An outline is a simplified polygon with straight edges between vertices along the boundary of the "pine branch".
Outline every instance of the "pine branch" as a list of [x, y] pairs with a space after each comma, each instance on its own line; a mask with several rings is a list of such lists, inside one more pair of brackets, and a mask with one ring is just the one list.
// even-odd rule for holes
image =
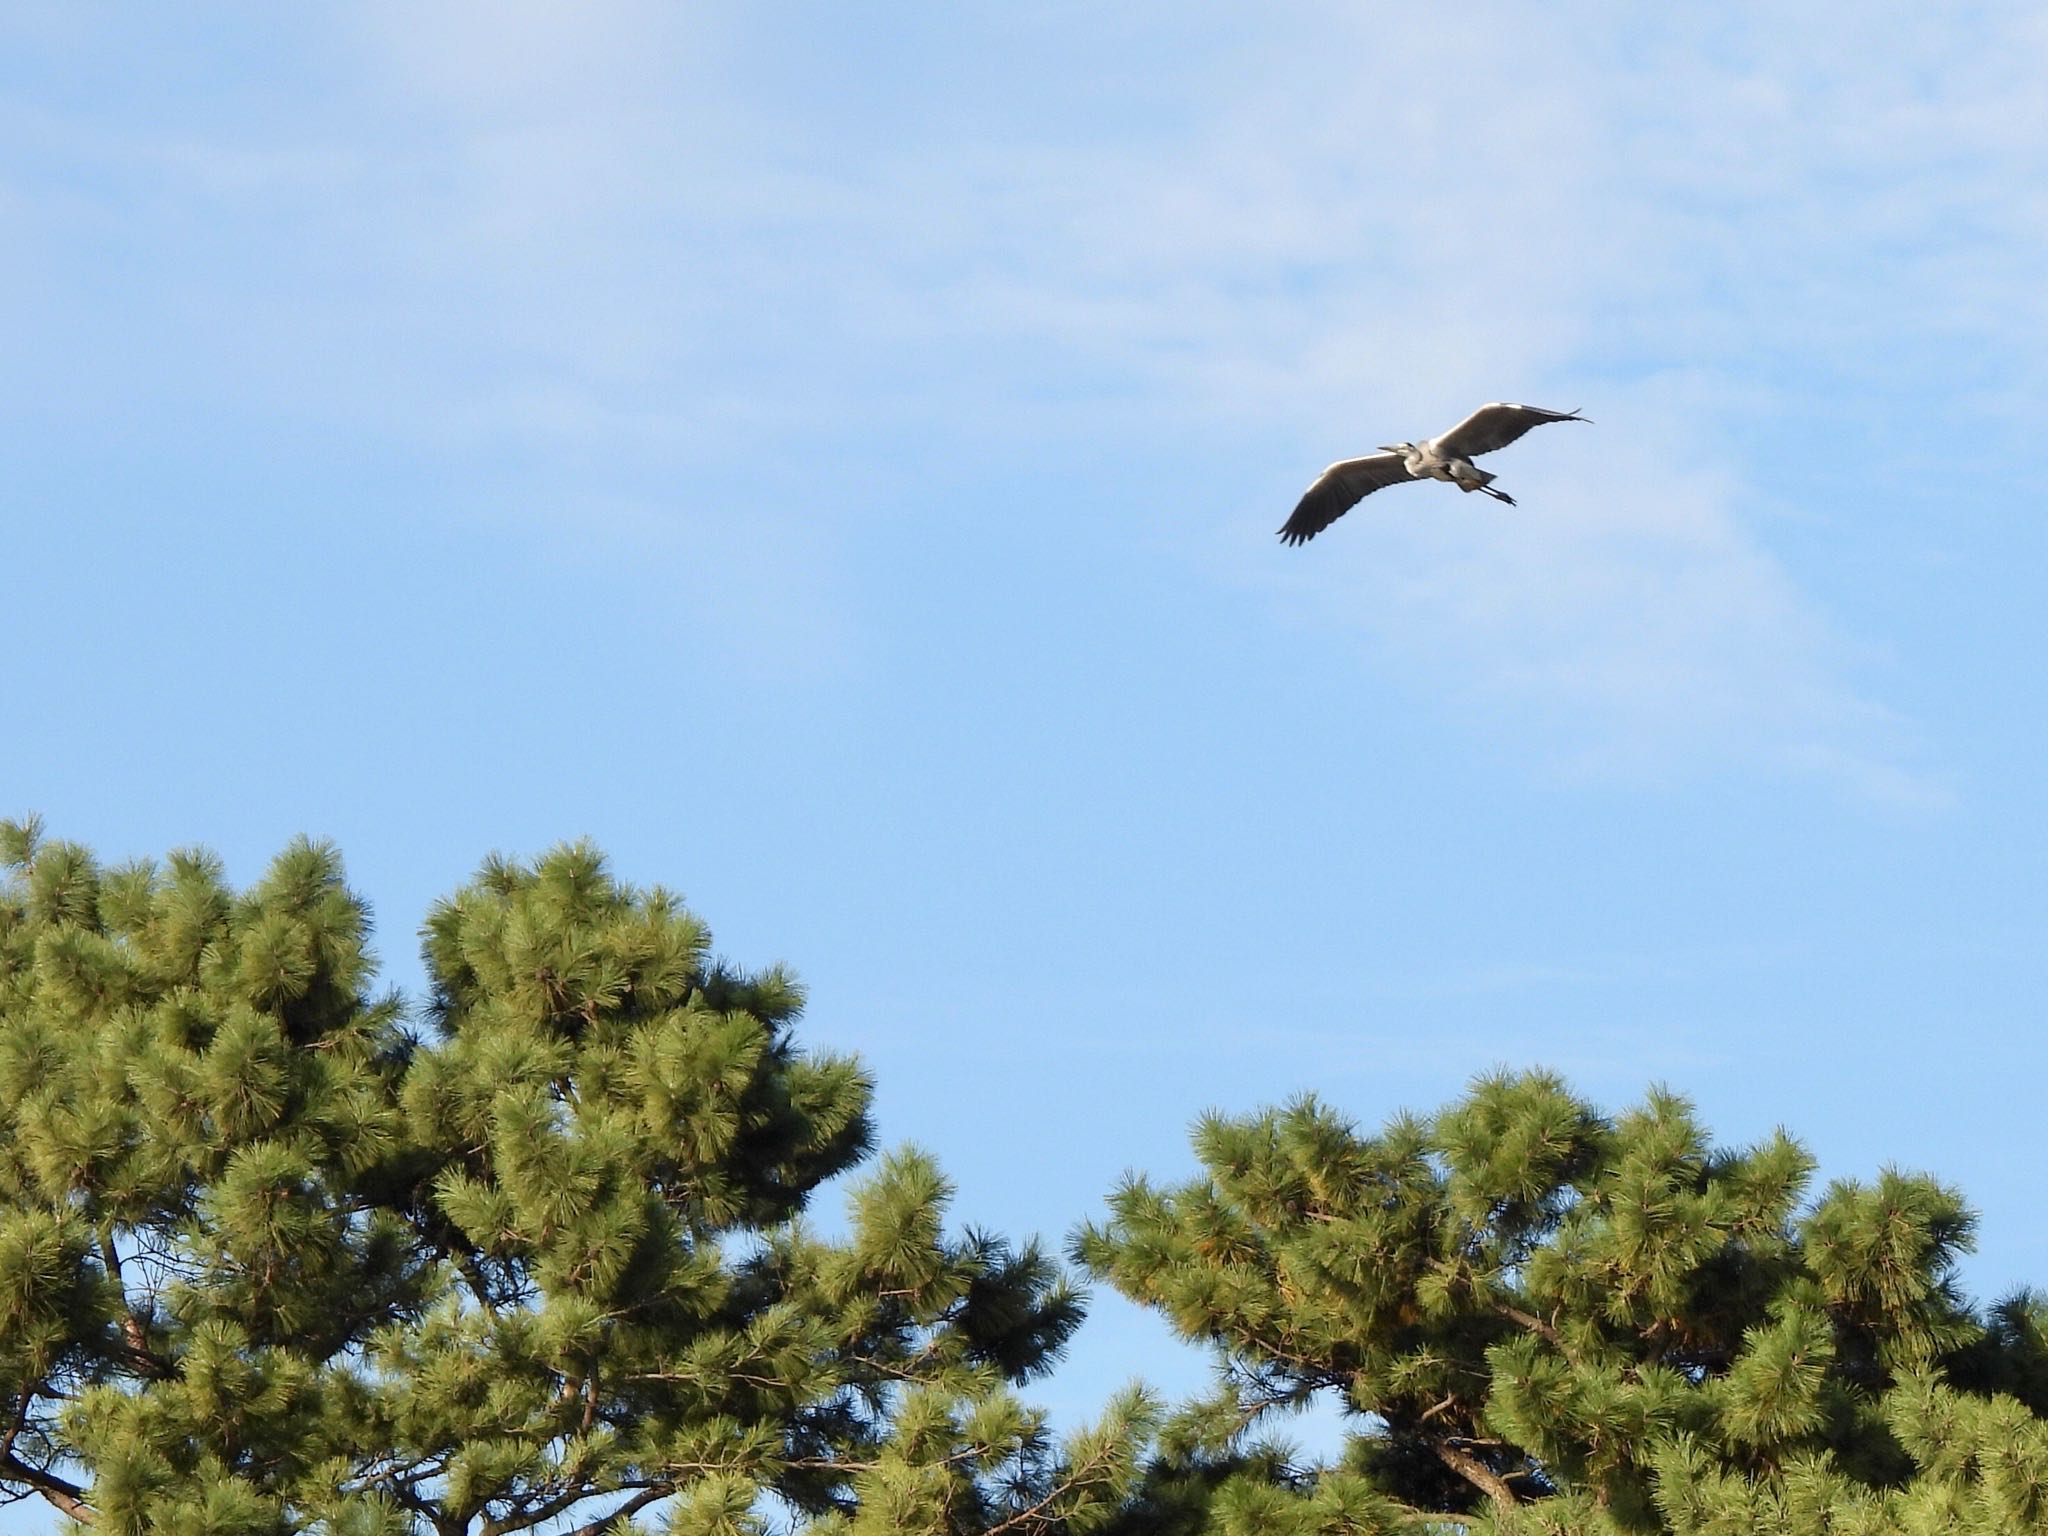
[[0, 1476], [27, 1484], [58, 1510], [81, 1524], [94, 1524], [97, 1518], [97, 1511], [84, 1501], [84, 1488], [46, 1470], [33, 1467], [21, 1461], [10, 1450], [0, 1461]]
[[528, 1529], [565, 1514], [581, 1501], [624, 1490], [623, 1488], [599, 1489], [584, 1486], [571, 1488], [553, 1497], [512, 1512], [503, 1518], [486, 1521], [481, 1536], [504, 1536], [508, 1533]]
[[99, 1240], [100, 1258], [106, 1273], [121, 1296], [122, 1314], [119, 1326], [127, 1357], [142, 1374], [158, 1380], [170, 1380], [176, 1373], [173, 1364], [150, 1348], [147, 1321], [129, 1296], [123, 1266], [112, 1233], [110, 1229], [100, 1234]]
[[1095, 1456], [1078, 1468], [1072, 1469], [1067, 1477], [1030, 1506], [987, 1528], [982, 1536], [998, 1536], [1035, 1518], [1053, 1502], [1085, 1484], [1089, 1473], [1094, 1467], [1111, 1459], [1115, 1451], [1114, 1443], [1106, 1438]]
[[1423, 1412], [1417, 1420], [1418, 1424], [1425, 1424], [1456, 1406], [1458, 1400], [1455, 1393], [1451, 1393]]
[[1495, 1300], [1494, 1307], [1498, 1314], [1538, 1334], [1561, 1350], [1565, 1347], [1561, 1334], [1555, 1326], [1536, 1316], [1501, 1300]]
[[29, 1412], [37, 1395], [37, 1384], [32, 1382], [23, 1388], [9, 1427], [0, 1442], [0, 1458], [11, 1458], [16, 1443], [27, 1425]]
[[568, 1532], [563, 1536], [601, 1536], [643, 1508], [672, 1493], [674, 1489], [668, 1485], [647, 1487], [609, 1513]]
[[1505, 1513], [1517, 1508], [1518, 1500], [1506, 1481], [1481, 1461], [1445, 1442], [1435, 1442], [1430, 1449], [1451, 1469], [1490, 1497], [1500, 1512]]

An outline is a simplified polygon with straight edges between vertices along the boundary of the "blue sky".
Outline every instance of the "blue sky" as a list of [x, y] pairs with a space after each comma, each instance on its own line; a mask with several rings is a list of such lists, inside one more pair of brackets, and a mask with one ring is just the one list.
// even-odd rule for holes
[[[2032, 4], [1657, 7], [1569, 0], [1533, 6], [805, 5], [9, 6], [0, 23], [0, 592], [12, 662], [0, 725], [0, 805], [118, 857], [204, 841], [245, 881], [295, 832], [333, 836], [376, 911], [390, 975], [411, 982], [418, 920], [485, 855], [591, 834], [628, 877], [682, 888], [738, 961], [789, 961], [811, 987], [807, 1038], [868, 1060], [885, 1139], [930, 1147], [959, 1184], [959, 1219], [1059, 1240], [1129, 1168], [1184, 1173], [1189, 1118], [1314, 1089], [1366, 1121], [1443, 1102], [1493, 1064], [1551, 1064], [1611, 1107], [1668, 1081], [1730, 1142], [1788, 1125], [1837, 1177], [1902, 1163], [1958, 1182], [1984, 1216], [1974, 1290], [2048, 1281], [2038, 1202], [2044, 719], [2041, 411], [2048, 361], [2048, 19]], [[1426, 486], [1386, 493], [1297, 551], [1271, 535], [1319, 467], [1503, 398], [1585, 409], [1598, 424], [1537, 432], [1495, 463], [1519, 508]], [[1106, 1297], [1048, 1401], [1076, 1417], [1132, 1373], [1182, 1388], [1201, 1364]]]

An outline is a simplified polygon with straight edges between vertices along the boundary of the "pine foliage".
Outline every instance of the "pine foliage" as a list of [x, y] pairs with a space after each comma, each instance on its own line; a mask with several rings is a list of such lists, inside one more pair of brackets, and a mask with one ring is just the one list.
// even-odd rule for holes
[[672, 894], [622, 885], [588, 846], [563, 847], [530, 866], [496, 859], [430, 916], [424, 941], [432, 991], [415, 1034], [397, 997], [373, 995], [368, 916], [328, 846], [294, 843], [255, 887], [237, 894], [206, 854], [103, 870], [83, 848], [0, 827], [0, 1197], [0, 1385], [8, 1410], [0, 1485], [111, 1533], [380, 1536], [626, 1531], [637, 1516], [703, 1536], [805, 1521], [846, 1530], [1085, 1532], [1132, 1484], [1145, 1402], [1117, 1403], [1100, 1426], [1061, 1444], [1009, 1389], [1047, 1368], [1081, 1319], [1080, 1302], [1045, 1252], [945, 1226], [950, 1188], [921, 1153], [892, 1154], [853, 1190], [848, 1235], [828, 1242], [802, 1219], [818, 1188], [869, 1154], [871, 1084], [854, 1060], [800, 1048], [792, 1031], [802, 993], [784, 972], [744, 973], [715, 959], [707, 930]]
[[[1201, 1176], [1171, 1187], [1133, 1176], [1072, 1243], [1077, 1262], [1217, 1354], [1218, 1389], [1168, 1412], [1135, 1387], [1063, 1437], [1019, 1393], [1067, 1349], [1083, 1310], [1055, 1255], [948, 1221], [953, 1190], [927, 1154], [872, 1151], [871, 1085], [857, 1062], [800, 1044], [801, 990], [787, 973], [733, 968], [679, 898], [619, 882], [587, 845], [485, 866], [426, 921], [427, 995], [413, 1004], [376, 990], [369, 919], [331, 847], [298, 841], [241, 892], [203, 852], [113, 868], [27, 824], [0, 823], [0, 1489], [119, 1536], [618, 1536], [655, 1529], [688, 1536], [1384, 1536], [1430, 1530], [1585, 1536], [2048, 1532], [2048, 1305], [2025, 1291], [1980, 1312], [1955, 1281], [1975, 1220], [1955, 1190], [1896, 1169], [1812, 1192], [1813, 1159], [1782, 1132], [1742, 1150], [1715, 1147], [1685, 1100], [1662, 1090], [1610, 1117], [1546, 1073], [1492, 1074], [1435, 1116], [1400, 1115], [1370, 1135], [1315, 1098], [1195, 1126]], [[1290, 1412], [1320, 1398], [1340, 1405], [1353, 1431], [1333, 1465], [1301, 1466], [1280, 1434]], [[837, 1179], [846, 1219], [828, 1227], [814, 1212]]]
[[[1671, 1533], [2048, 1530], [2040, 1308], [2023, 1295], [1979, 1319], [1954, 1282], [1974, 1221], [1957, 1194], [1932, 1179], [1888, 1170], [1870, 1184], [1839, 1182], [1808, 1203], [1812, 1158], [1782, 1132], [1747, 1150], [1716, 1149], [1684, 1100], [1661, 1090], [1612, 1120], [1541, 1072], [1491, 1075], [1430, 1120], [1403, 1115], [1369, 1136], [1313, 1097], [1248, 1117], [1204, 1116], [1193, 1136], [1204, 1175], [1174, 1188], [1133, 1177], [1111, 1199], [1108, 1220], [1079, 1229], [1073, 1251], [1085, 1268], [1218, 1353], [1223, 1390], [1170, 1423], [1129, 1529], [1177, 1532], [1256, 1530], [1369, 1533], [1427, 1525], [1506, 1532]], [[1301, 1470], [1257, 1434], [1319, 1394], [1341, 1403], [1356, 1428], [1338, 1466]]]

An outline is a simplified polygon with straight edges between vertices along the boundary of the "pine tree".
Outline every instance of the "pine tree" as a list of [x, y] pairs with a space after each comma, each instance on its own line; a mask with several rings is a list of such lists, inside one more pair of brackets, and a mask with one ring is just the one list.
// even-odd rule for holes
[[224, 1531], [263, 1529], [272, 1501], [257, 1489], [303, 1468], [320, 1439], [330, 1385], [319, 1368], [390, 1314], [418, 1307], [432, 1267], [397, 1220], [359, 1190], [395, 1146], [400, 1127], [393, 1090], [408, 1054], [394, 999], [369, 997], [364, 912], [341, 886], [332, 853], [302, 842], [285, 851], [261, 885], [236, 897], [201, 853], [103, 871], [77, 846], [38, 843], [33, 826], [0, 826], [0, 855], [14, 872], [0, 899], [0, 1382], [11, 1421], [0, 1476], [10, 1491], [31, 1491], [72, 1516], [141, 1530], [142, 1510]]
[[[427, 997], [377, 993], [367, 914], [330, 847], [297, 842], [241, 893], [203, 853], [111, 869], [26, 825], [0, 829], [0, 1489], [122, 1536], [507, 1536], [520, 1531], [746, 1536], [778, 1527], [832, 1536], [1380, 1536], [1430, 1529], [1587, 1535], [2048, 1531], [2048, 1307], [2025, 1292], [1978, 1314], [1955, 1283], [1974, 1219], [1953, 1189], [1896, 1170], [1810, 1194], [1812, 1159], [1783, 1133], [1745, 1150], [1715, 1148], [1683, 1099], [1661, 1091], [1609, 1118], [1546, 1073], [1488, 1076], [1451, 1107], [1365, 1135], [1318, 1100], [1197, 1125], [1204, 1176], [1170, 1189], [1133, 1178], [1074, 1246], [1083, 1265], [1219, 1352], [1220, 1390], [1165, 1417], [1135, 1391], [1063, 1441], [1017, 1393], [1061, 1353], [1081, 1319], [1080, 1300], [1046, 1252], [946, 1223], [952, 1191], [931, 1158], [909, 1148], [873, 1160], [830, 1238], [809, 1215], [823, 1188], [871, 1159], [870, 1085], [856, 1062], [799, 1046], [795, 981], [717, 961], [704, 926], [671, 894], [621, 885], [587, 846], [485, 867], [426, 923]], [[1357, 1427], [1335, 1465], [1301, 1467], [1273, 1430], [1317, 1394], [1335, 1395]]]
[[[1630, 1532], [2048, 1530], [2040, 1311], [2028, 1296], [2003, 1304], [1987, 1328], [1956, 1289], [1954, 1269], [1974, 1223], [1957, 1193], [1928, 1178], [1888, 1171], [1872, 1184], [1840, 1182], [1806, 1204], [1812, 1159], [1782, 1132], [1746, 1151], [1713, 1148], [1685, 1101], [1661, 1090], [1617, 1120], [1603, 1116], [1547, 1073], [1482, 1077], [1464, 1099], [1427, 1120], [1406, 1115], [1368, 1136], [1313, 1097], [1251, 1117], [1204, 1116], [1194, 1134], [1205, 1175], [1174, 1189], [1133, 1178], [1112, 1198], [1110, 1220], [1080, 1229], [1074, 1255], [1091, 1271], [1219, 1353], [1222, 1389], [1169, 1424], [1146, 1488], [1125, 1516], [1127, 1532], [1390, 1532], [1422, 1521], [1506, 1532]], [[1302, 1469], [1256, 1434], [1317, 1394], [1334, 1395], [1358, 1426], [1337, 1466]]]
[[1048, 1367], [1082, 1317], [1078, 1298], [1038, 1247], [944, 1229], [949, 1187], [926, 1156], [892, 1154], [852, 1193], [848, 1234], [827, 1242], [803, 1218], [814, 1193], [869, 1155], [871, 1085], [855, 1061], [799, 1048], [792, 1031], [802, 994], [784, 972], [743, 973], [714, 959], [705, 927], [670, 893], [622, 886], [589, 847], [563, 848], [530, 866], [494, 860], [427, 922], [428, 1030], [414, 1034], [400, 998], [373, 994], [368, 918], [330, 847], [295, 843], [254, 888], [237, 895], [202, 853], [104, 871], [80, 848], [7, 825], [0, 838], [0, 1094], [0, 1390], [8, 1395], [0, 1489], [38, 1496], [83, 1523], [118, 1533], [505, 1536], [523, 1530], [623, 1532], [640, 1511], [678, 1533], [750, 1533], [777, 1519], [848, 1531], [1079, 1533], [1117, 1507], [1134, 1478], [1147, 1405], [1133, 1398], [1063, 1446], [1010, 1390]]

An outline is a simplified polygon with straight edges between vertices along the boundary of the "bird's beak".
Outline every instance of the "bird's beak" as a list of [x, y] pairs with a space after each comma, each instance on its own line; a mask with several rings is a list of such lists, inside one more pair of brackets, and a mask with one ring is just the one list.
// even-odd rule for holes
[[1405, 446], [1397, 444], [1395, 445], [1380, 445], [1379, 451], [1393, 453], [1405, 453]]

